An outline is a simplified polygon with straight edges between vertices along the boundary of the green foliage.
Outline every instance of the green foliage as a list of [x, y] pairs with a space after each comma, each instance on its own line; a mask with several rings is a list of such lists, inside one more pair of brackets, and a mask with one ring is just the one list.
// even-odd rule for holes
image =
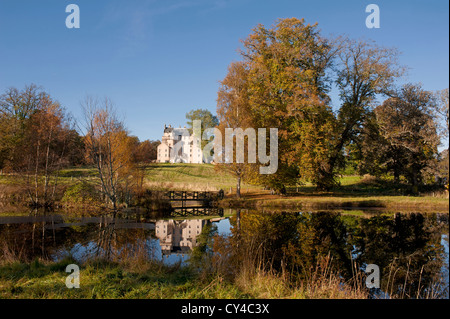
[[196, 120], [201, 120], [201, 127], [202, 131], [203, 131], [208, 128], [213, 128], [217, 126], [218, 126], [219, 122], [216, 116], [213, 115], [209, 110], [203, 109], [196, 109], [192, 110], [186, 114], [187, 123], [190, 129], [192, 130], [193, 126], [193, 121]]
[[363, 161], [360, 169], [378, 176], [384, 173], [393, 173], [396, 182], [398, 183], [400, 176], [404, 176], [417, 193], [419, 185], [424, 183], [424, 174], [427, 168], [435, 166], [438, 153], [439, 137], [437, 131], [437, 126], [434, 116], [436, 107], [433, 94], [422, 89], [420, 85], [407, 84], [403, 86], [396, 96], [385, 101], [375, 109], [364, 131], [362, 145]]
[[85, 182], [79, 182], [67, 188], [61, 201], [64, 205], [95, 205], [100, 203], [100, 198], [99, 193], [93, 185]]
[[209, 223], [203, 227], [202, 232], [197, 236], [196, 241], [196, 246], [194, 247], [190, 257], [191, 264], [195, 267], [202, 267], [204, 270], [209, 271], [207, 270], [210, 266], [210, 259], [212, 255], [212, 249], [211, 251], [213, 237], [217, 234], [217, 226], [213, 224]]

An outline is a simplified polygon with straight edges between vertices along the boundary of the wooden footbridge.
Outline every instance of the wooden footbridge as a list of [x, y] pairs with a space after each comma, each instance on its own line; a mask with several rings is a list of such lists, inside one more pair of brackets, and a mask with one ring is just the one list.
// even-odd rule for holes
[[182, 208], [210, 208], [217, 207], [217, 202], [224, 198], [224, 191], [222, 190], [216, 192], [200, 191], [161, 191], [147, 190], [145, 195], [149, 198], [157, 199], [169, 202], [173, 209]]
[[224, 194], [223, 190], [217, 192], [195, 191], [171, 191], [163, 193], [163, 197], [169, 200], [173, 208], [209, 208], [213, 207], [216, 202], [224, 198]]

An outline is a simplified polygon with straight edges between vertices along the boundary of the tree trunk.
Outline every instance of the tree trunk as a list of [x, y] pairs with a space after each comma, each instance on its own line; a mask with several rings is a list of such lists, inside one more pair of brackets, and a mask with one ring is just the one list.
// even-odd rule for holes
[[418, 175], [416, 171], [417, 170], [413, 170], [412, 175], [412, 179], [413, 193], [416, 194], [418, 193]]
[[241, 196], [241, 191], [240, 193], [241, 185], [241, 177], [239, 177], [241, 176], [237, 177], [237, 185], [236, 194], [237, 198], [240, 198]]
[[49, 165], [50, 149], [52, 134], [52, 130], [50, 130], [50, 132], [47, 145], [45, 162], [44, 179], [44, 184], [43, 199], [45, 206], [47, 203], [48, 199], [47, 192], [49, 184]]
[[394, 170], [394, 183], [397, 184], [399, 183], [400, 179], [399, 172], [396, 170]]
[[39, 187], [38, 178], [39, 158], [40, 152], [40, 142], [38, 141], [37, 145], [36, 156], [36, 160], [34, 180], [35, 186], [35, 197], [33, 200], [34, 204], [37, 205], [38, 205], [39, 199], [39, 195], [38, 191]]

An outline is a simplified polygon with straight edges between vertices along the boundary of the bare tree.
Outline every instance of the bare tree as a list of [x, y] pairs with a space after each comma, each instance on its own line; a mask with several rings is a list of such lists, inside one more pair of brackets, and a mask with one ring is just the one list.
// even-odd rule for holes
[[124, 123], [118, 118], [112, 102], [106, 97], [101, 104], [96, 98], [87, 96], [82, 103], [84, 114], [85, 144], [88, 160], [95, 165], [98, 174], [100, 191], [112, 206], [115, 211], [118, 207], [120, 193], [124, 185], [129, 185], [128, 179], [132, 173], [133, 166], [132, 155], [132, 142], [124, 126]]

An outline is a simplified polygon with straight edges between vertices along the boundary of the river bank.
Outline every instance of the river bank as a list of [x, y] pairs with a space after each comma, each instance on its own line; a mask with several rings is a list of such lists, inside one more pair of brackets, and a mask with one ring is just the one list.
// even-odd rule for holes
[[[368, 208], [394, 210], [437, 211], [449, 211], [448, 191], [443, 189], [437, 191], [425, 190], [420, 194], [413, 196], [409, 193], [407, 185], [401, 184], [395, 184], [391, 181], [368, 176], [345, 175], [340, 178], [338, 187], [329, 192], [316, 192], [314, 186], [308, 184], [291, 187], [286, 195], [273, 195], [270, 190], [264, 190], [262, 186], [243, 184], [241, 188], [241, 198], [236, 198], [235, 185], [235, 180], [231, 175], [215, 171], [214, 166], [209, 164], [200, 165], [192, 164], [149, 164], [144, 169], [145, 175], [143, 186], [145, 190], [160, 190], [211, 191], [216, 192], [221, 189], [225, 191], [225, 198], [217, 204], [223, 208], [265, 208], [288, 209], [327, 209]], [[95, 168], [72, 168], [60, 172], [60, 180], [54, 208], [60, 208], [91, 210], [105, 210], [104, 203], [99, 201], [92, 186], [92, 179], [95, 175]], [[24, 187], [20, 185], [18, 177], [3, 175], [0, 178], [0, 206], [26, 206], [30, 196]], [[168, 203], [162, 199], [151, 199], [146, 196], [142, 196], [134, 200], [134, 206], [142, 207], [151, 210], [168, 210]]]
[[351, 209], [358, 208], [392, 210], [404, 211], [404, 210], [427, 211], [449, 211], [449, 203], [448, 198], [443, 197], [421, 196], [379, 196], [375, 195], [371, 196], [360, 196], [330, 195], [305, 195], [283, 196], [257, 193], [255, 194], [247, 194], [238, 199], [230, 196], [220, 202], [220, 206], [224, 208], [267, 208], [290, 209], [342, 209], [349, 208]]

